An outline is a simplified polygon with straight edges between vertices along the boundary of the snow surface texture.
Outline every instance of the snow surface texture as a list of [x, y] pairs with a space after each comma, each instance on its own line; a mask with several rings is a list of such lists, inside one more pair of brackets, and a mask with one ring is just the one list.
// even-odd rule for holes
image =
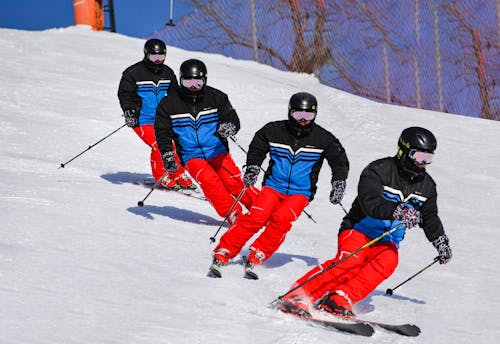
[[[288, 343], [495, 343], [500, 335], [498, 309], [500, 305], [498, 269], [500, 234], [497, 227], [500, 198], [500, 123], [472, 118], [379, 104], [322, 85], [312, 76], [281, 72], [256, 63], [169, 48], [166, 62], [177, 72], [181, 62], [192, 57], [203, 59], [208, 67], [208, 84], [227, 92], [243, 123], [237, 140], [246, 148], [255, 132], [267, 122], [286, 118], [288, 98], [297, 91], [311, 91], [319, 100], [318, 123], [332, 131], [345, 146], [351, 165], [344, 205], [348, 208], [355, 196], [360, 172], [369, 161], [396, 153], [396, 141], [403, 128], [415, 125], [431, 129], [439, 139], [435, 162], [428, 168], [438, 185], [440, 213], [454, 250], [454, 258], [447, 266], [437, 264], [395, 291], [391, 298], [384, 293], [431, 262], [437, 253], [419, 228], [409, 231], [401, 246], [399, 266], [394, 275], [355, 308], [361, 317], [394, 323], [417, 323], [423, 330], [419, 338], [406, 338], [379, 330], [369, 339], [320, 329], [268, 308], [268, 303], [286, 292], [293, 281], [321, 261], [333, 257], [336, 251], [336, 234], [344, 212], [328, 202], [330, 173], [327, 164], [323, 166], [316, 198], [306, 210], [319, 222], [315, 224], [303, 215], [295, 224], [279, 251], [259, 269], [260, 281], [243, 279], [243, 268], [238, 263], [224, 267], [222, 279], [206, 278], [214, 245], [208, 241], [222, 221], [208, 203], [165, 191], [154, 191], [141, 209], [136, 204], [149, 190], [132, 182], [149, 176], [149, 149], [126, 127], [61, 169], [57, 167], [123, 124], [116, 94], [122, 70], [142, 58], [143, 40], [105, 32], [94, 32], [83, 26], [35, 32], [0, 29], [1, 60], [0, 135], [2, 231], [0, 237], [0, 340], [1, 344], [106, 343]], [[245, 155], [231, 142], [232, 155], [240, 166], [244, 165]]]

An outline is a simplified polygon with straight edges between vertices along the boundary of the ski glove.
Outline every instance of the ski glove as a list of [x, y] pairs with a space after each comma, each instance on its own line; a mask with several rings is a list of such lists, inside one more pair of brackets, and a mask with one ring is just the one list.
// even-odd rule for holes
[[227, 122], [223, 122], [219, 124], [217, 131], [217, 132], [221, 138], [225, 139], [236, 134], [236, 127], [233, 123]]
[[126, 110], [123, 115], [125, 120], [125, 124], [129, 127], [134, 128], [132, 127], [137, 127], [139, 122], [139, 114], [136, 113], [135, 109], [129, 109], [131, 110]]
[[337, 180], [332, 182], [332, 189], [330, 193], [329, 199], [331, 203], [335, 205], [340, 203], [343, 197], [346, 186], [346, 181], [344, 180]]
[[257, 181], [260, 170], [260, 166], [256, 165], [247, 165], [245, 171], [243, 178], [244, 183], [246, 187], [250, 187], [254, 185]]
[[452, 252], [451, 248], [449, 244], [449, 240], [446, 234], [445, 234], [432, 241], [433, 246], [437, 249], [439, 257], [439, 260], [440, 264], [444, 264], [448, 263], [451, 260], [452, 256]]
[[162, 156], [164, 167], [169, 173], [173, 173], [177, 172], [178, 168], [177, 164], [175, 160], [175, 155], [174, 151], [166, 151]]
[[419, 211], [412, 207], [401, 203], [396, 208], [393, 213], [393, 218], [400, 221], [404, 223], [407, 228], [411, 228], [416, 226], [420, 224], [421, 220], [421, 215]]

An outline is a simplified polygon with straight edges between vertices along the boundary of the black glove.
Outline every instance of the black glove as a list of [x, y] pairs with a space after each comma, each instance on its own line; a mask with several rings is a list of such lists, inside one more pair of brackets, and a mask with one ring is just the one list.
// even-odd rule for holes
[[452, 256], [452, 252], [451, 248], [449, 244], [449, 240], [446, 234], [445, 234], [432, 241], [433, 246], [437, 249], [439, 257], [439, 260], [440, 264], [444, 264], [448, 263], [451, 260]]
[[332, 182], [332, 189], [330, 193], [330, 197], [329, 198], [331, 203], [335, 205], [340, 203], [343, 197], [346, 186], [346, 181], [344, 180], [337, 180]]
[[221, 138], [225, 139], [236, 134], [236, 127], [233, 123], [227, 122], [223, 122], [219, 124], [217, 131], [217, 132]]
[[421, 220], [421, 215], [419, 211], [412, 207], [401, 203], [396, 208], [393, 213], [393, 218], [400, 221], [404, 223], [407, 228], [411, 228], [416, 226], [420, 224]]
[[125, 123], [127, 126], [132, 128], [138, 126], [139, 120], [139, 115], [140, 114], [136, 113], [135, 109], [129, 109], [131, 110], [126, 110], [123, 115], [125, 119]]
[[245, 171], [243, 178], [244, 184], [248, 187], [250, 187], [254, 185], [257, 181], [260, 170], [260, 166], [256, 165], [247, 165]]
[[174, 151], [169, 151], [165, 153], [162, 156], [164, 167], [169, 173], [174, 173], [178, 171], [178, 167], [177, 164], [175, 160], [175, 155]]

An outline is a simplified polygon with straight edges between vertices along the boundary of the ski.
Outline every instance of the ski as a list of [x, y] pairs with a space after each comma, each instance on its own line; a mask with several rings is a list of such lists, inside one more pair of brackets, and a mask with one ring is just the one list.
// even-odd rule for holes
[[[353, 330], [352, 326], [348, 326], [348, 329], [360, 332], [364, 330], [364, 334], [356, 333], [361, 335], [370, 336], [367, 326], [371, 329], [373, 334], [374, 327], [376, 327], [398, 334], [411, 337], [415, 337], [419, 335], [421, 331], [418, 326], [411, 324], [403, 324], [397, 325], [362, 319], [355, 317], [339, 315], [328, 313], [329, 315], [347, 322], [347, 323], [340, 322], [341, 325], [364, 325], [359, 328], [355, 326]], [[335, 324], [339, 322], [311, 317], [309, 313], [305, 314], [294, 313], [293, 309], [282, 309], [277, 303], [272, 306], [285, 313], [314, 322], [327, 327], [335, 327]], [[285, 304], [281, 303], [279, 304], [283, 305]]]
[[421, 331], [419, 327], [413, 324], [399, 324], [397, 325], [384, 323], [382, 322], [373, 321], [362, 319], [355, 317], [346, 316], [331, 314], [333, 316], [346, 320], [352, 321], [358, 323], [366, 324], [378, 327], [386, 330], [392, 332], [402, 335], [411, 337], [415, 337], [419, 335]]
[[358, 335], [367, 337], [372, 336], [374, 332], [374, 328], [370, 324], [359, 322], [354, 322], [346, 320], [336, 321], [325, 319], [316, 318], [307, 312], [298, 312], [298, 309], [295, 309], [292, 304], [286, 301], [282, 301], [278, 303], [272, 303], [271, 306], [272, 307], [279, 310], [284, 313], [306, 321], [310, 323], [315, 324], [328, 329], [332, 328], [340, 332], [345, 332]]
[[[223, 263], [215, 259], [215, 256], [213, 259], [207, 275], [207, 277], [216, 278], [222, 278], [221, 268], [226, 265], [226, 264]], [[226, 263], [228, 264], [232, 264], [231, 260], [230, 262]]]
[[242, 257], [245, 273], [244, 277], [248, 279], [257, 280], [259, 279], [259, 277], [253, 270], [253, 265], [250, 264], [252, 263], [249, 263], [246, 256], [244, 256]]
[[[157, 185], [157, 189], [169, 192], [175, 192], [183, 195], [201, 200], [207, 201], [207, 200], [203, 195], [199, 188], [195, 189], [182, 189], [184, 188], [176, 189], [168, 189]], [[155, 180], [153, 179], [145, 179], [134, 182], [134, 184], [139, 185], [141, 185], [147, 188], [151, 188], [155, 186], [156, 184]]]
[[220, 265], [219, 267], [216, 263], [212, 263], [212, 264], [209, 269], [209, 271], [207, 277], [218, 278], [222, 278], [222, 274], [220, 270]]
[[[229, 264], [238, 264], [241, 262], [243, 263], [245, 274], [244, 272], [244, 277], [248, 279], [257, 280], [259, 279], [259, 276], [253, 271], [251, 266], [249, 264], [246, 256], [243, 256], [241, 261], [237, 262], [233, 261]], [[218, 278], [222, 278], [221, 267], [224, 265], [219, 264], [214, 260], [209, 268], [209, 273], [208, 271], [207, 277]]]
[[348, 322], [334, 321], [322, 319], [311, 317], [302, 316], [297, 314], [289, 313], [285, 313], [306, 321], [310, 323], [315, 324], [328, 329], [334, 329], [340, 332], [344, 332], [362, 336], [369, 337], [373, 335], [374, 331], [373, 327], [369, 324], [360, 322]]

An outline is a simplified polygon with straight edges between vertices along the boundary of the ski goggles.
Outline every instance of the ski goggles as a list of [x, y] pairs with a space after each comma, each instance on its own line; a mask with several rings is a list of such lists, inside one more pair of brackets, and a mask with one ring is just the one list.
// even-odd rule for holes
[[303, 120], [308, 121], [313, 121], [316, 115], [314, 112], [304, 111], [293, 111], [291, 114], [291, 115], [295, 120], [299, 121]]
[[181, 79], [181, 84], [185, 87], [189, 89], [191, 88], [200, 89], [202, 88], [204, 84], [204, 81], [205, 80], [197, 78], [187, 79], [182, 78], [184, 79]]
[[411, 149], [409, 153], [409, 156], [413, 161], [416, 165], [427, 165], [432, 163], [433, 158], [434, 154], [429, 152], [420, 151], [415, 149]]
[[148, 54], [147, 56], [150, 61], [154, 63], [163, 63], [165, 61], [166, 55], [167, 54]]

